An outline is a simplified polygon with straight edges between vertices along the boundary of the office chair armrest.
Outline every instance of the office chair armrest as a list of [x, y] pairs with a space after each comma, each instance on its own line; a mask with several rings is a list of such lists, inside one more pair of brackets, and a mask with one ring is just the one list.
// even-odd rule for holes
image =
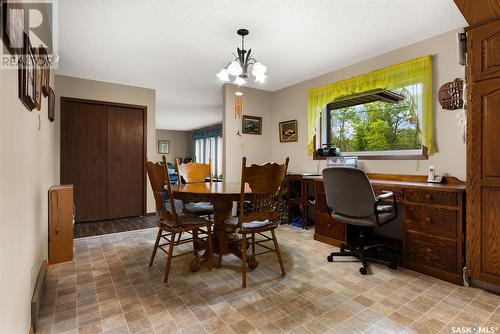
[[384, 192], [384, 193], [378, 196], [377, 197], [377, 202], [381, 202], [387, 200], [389, 198], [393, 197], [395, 201], [395, 197], [393, 192]]
[[[377, 195], [376, 201], [374, 205], [374, 211], [376, 219], [376, 222], [378, 226], [383, 226], [388, 223], [395, 219], [398, 215], [398, 211], [396, 197], [394, 193], [392, 192], [386, 192], [382, 194], [378, 196]], [[385, 222], [381, 223], [379, 218], [379, 214], [383, 212], [378, 212], [378, 206], [390, 198], [392, 198], [391, 206], [393, 207], [394, 217], [390, 219]]]

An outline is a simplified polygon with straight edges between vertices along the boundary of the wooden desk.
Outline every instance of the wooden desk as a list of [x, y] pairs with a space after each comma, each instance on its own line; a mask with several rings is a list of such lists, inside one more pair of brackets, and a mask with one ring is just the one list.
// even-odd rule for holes
[[[376, 195], [386, 191], [390, 191], [395, 193], [398, 203], [402, 203], [404, 207], [402, 215], [403, 223], [402, 247], [403, 253], [401, 266], [457, 284], [462, 284], [462, 269], [465, 264], [465, 194], [466, 188], [464, 183], [453, 177], [447, 177], [442, 184], [426, 183], [426, 176], [368, 174]], [[335, 221], [331, 216], [328, 211], [322, 177], [305, 177], [306, 182], [313, 182], [315, 186], [315, 239], [338, 247], [347, 240], [347, 230], [345, 224]]]

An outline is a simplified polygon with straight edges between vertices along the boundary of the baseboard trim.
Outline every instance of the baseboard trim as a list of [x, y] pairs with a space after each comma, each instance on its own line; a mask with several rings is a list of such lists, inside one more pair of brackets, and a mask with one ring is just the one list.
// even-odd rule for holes
[[480, 288], [496, 294], [499, 295], [500, 295], [500, 286], [490, 283], [475, 279], [473, 279], [471, 280], [472, 286], [478, 287]]
[[31, 320], [30, 333], [33, 333], [37, 331], [38, 320], [39, 316], [40, 308], [41, 307], [43, 294], [45, 290], [46, 285], [47, 267], [47, 262], [48, 261], [44, 260], [39, 271], [34, 291], [31, 303]]

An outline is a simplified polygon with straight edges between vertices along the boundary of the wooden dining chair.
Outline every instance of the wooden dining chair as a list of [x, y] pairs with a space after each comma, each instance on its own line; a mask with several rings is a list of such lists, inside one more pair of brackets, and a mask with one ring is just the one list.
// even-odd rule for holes
[[[202, 183], [206, 182], [207, 178], [212, 182], [212, 175], [211, 160], [207, 163], [200, 163], [192, 162], [180, 164], [179, 159], [176, 159], [176, 167], [179, 179], [179, 182], [192, 183]], [[189, 203], [184, 203], [184, 209], [188, 212], [200, 216], [207, 216], [209, 221], [214, 212], [212, 203], [206, 202], [191, 202]]]
[[[247, 245], [249, 240], [250, 242], [252, 259], [259, 255], [265, 254], [271, 252], [275, 252], [278, 258], [282, 275], [285, 276], [285, 270], [275, 232], [278, 225], [278, 206], [281, 199], [281, 187], [283, 186], [288, 166], [289, 158], [286, 158], [285, 163], [281, 165], [274, 163], [268, 163], [262, 166], [253, 164], [247, 168], [246, 163], [246, 159], [244, 156], [242, 163], [241, 191], [238, 216], [228, 219], [223, 223], [233, 228], [235, 232], [241, 235], [242, 241], [241, 249], [242, 253], [242, 287], [246, 288], [247, 254]], [[266, 249], [266, 251], [256, 254], [255, 251], [256, 245]], [[269, 241], [273, 241], [274, 249], [262, 244]], [[247, 183], [251, 190], [251, 195], [245, 194], [245, 188]], [[256, 234], [264, 238], [256, 241]], [[220, 255], [218, 265], [220, 266], [222, 255]], [[271, 236], [263, 234], [270, 231]]]
[[[211, 228], [212, 222], [196, 215], [179, 212], [173, 197], [171, 184], [165, 166], [166, 163], [165, 156], [163, 156], [163, 165], [149, 161], [146, 162], [147, 171], [153, 191], [159, 218], [157, 224], [159, 228], [149, 265], [152, 266], [158, 248], [167, 253], [167, 260], [164, 278], [164, 282], [167, 282], [172, 258], [193, 253], [195, 257], [191, 263], [191, 270], [194, 270], [198, 260], [198, 251], [194, 246], [201, 240], [206, 240], [207, 249], [204, 256], [211, 257], [212, 253], [212, 245]], [[183, 244], [193, 242], [193, 250], [174, 255], [174, 247]], [[189, 234], [193, 237], [176, 240], [176, 236], [185, 232]], [[167, 201], [164, 201], [163, 194], [166, 185], [167, 191]], [[165, 243], [159, 243], [165, 240]], [[200, 229], [205, 227], [205, 230]]]

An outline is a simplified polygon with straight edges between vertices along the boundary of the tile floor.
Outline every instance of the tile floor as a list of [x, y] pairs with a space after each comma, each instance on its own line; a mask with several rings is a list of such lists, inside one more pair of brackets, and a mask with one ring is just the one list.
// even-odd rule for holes
[[282, 226], [277, 232], [287, 271], [285, 278], [280, 276], [278, 263], [273, 253], [260, 256], [259, 267], [249, 273], [249, 288], [242, 290], [239, 263], [232, 255], [224, 258], [223, 267], [217, 270], [206, 265], [197, 273], [189, 272], [190, 255], [173, 259], [169, 285], [162, 284], [165, 255], [159, 252], [154, 267], [148, 268], [148, 261], [157, 230], [149, 229], [75, 240], [75, 261], [50, 267], [48, 275], [48, 287], [41, 313], [39, 333], [310, 333], [452, 333], [453, 327], [487, 326], [500, 333], [500, 297], [474, 288], [464, 288], [407, 270], [390, 271], [384, 267], [373, 265], [371, 274], [362, 277], [358, 272], [359, 264], [354, 262], [328, 263], [325, 259], [333, 247], [313, 240], [313, 232]]

